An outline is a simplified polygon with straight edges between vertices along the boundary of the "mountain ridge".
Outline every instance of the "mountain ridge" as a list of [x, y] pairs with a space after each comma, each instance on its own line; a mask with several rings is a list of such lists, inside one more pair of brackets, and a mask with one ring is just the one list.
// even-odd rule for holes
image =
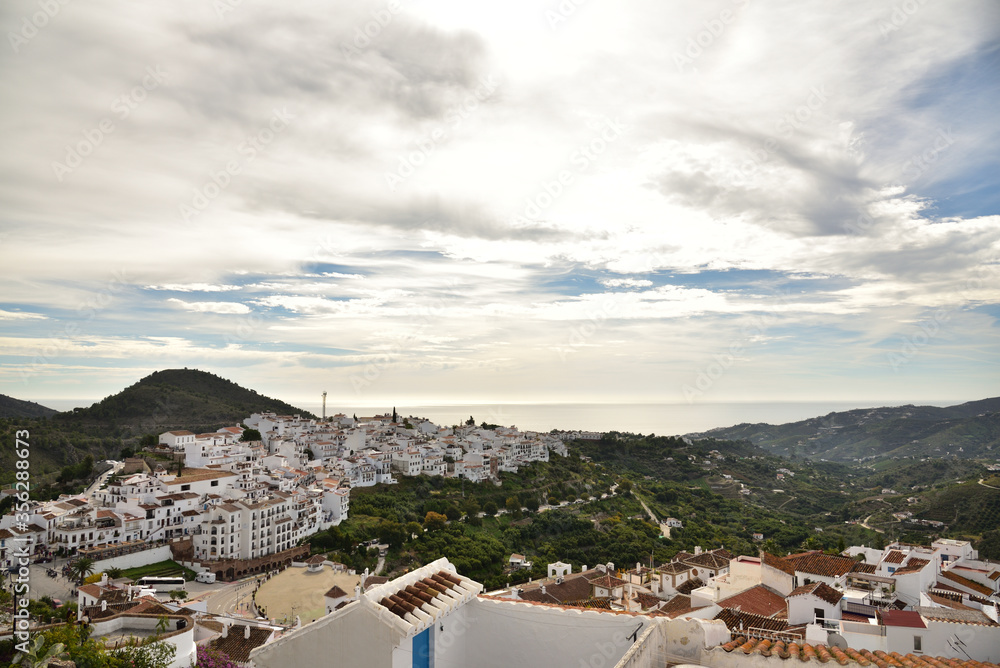
[[776, 425], [765, 423], [746, 423], [687, 434], [691, 438], [717, 438], [747, 440], [775, 454], [845, 462], [884, 457], [948, 457], [971, 458], [987, 456], [994, 446], [1000, 446], [1000, 397], [967, 402], [950, 407], [918, 406], [910, 404], [904, 406], [855, 409], [830, 413], [804, 420]]
[[44, 417], [50, 417], [58, 412], [56, 410], [31, 401], [17, 399], [6, 395], [0, 394], [0, 418]]

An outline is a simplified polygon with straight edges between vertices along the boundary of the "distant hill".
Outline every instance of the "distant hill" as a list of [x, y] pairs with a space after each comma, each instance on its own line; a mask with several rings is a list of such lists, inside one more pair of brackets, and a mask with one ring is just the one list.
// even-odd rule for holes
[[115, 426], [119, 431], [130, 431], [136, 434], [156, 432], [171, 429], [211, 429], [240, 422], [254, 412], [275, 412], [281, 414], [298, 414], [308, 417], [315, 417], [310, 413], [279, 400], [268, 397], [211, 373], [193, 369], [170, 369], [155, 372], [122, 391], [88, 407], [57, 414], [53, 421], [64, 425], [85, 428], [97, 425]]
[[55, 414], [57, 411], [34, 402], [20, 400], [4, 395], [0, 394], [0, 418], [44, 417], [49, 417]]
[[211, 373], [192, 369], [173, 369], [155, 372], [122, 391], [88, 407], [57, 413], [46, 419], [39, 417], [0, 418], [0, 486], [13, 480], [14, 430], [29, 430], [30, 436], [32, 478], [36, 485], [49, 480], [64, 467], [80, 464], [89, 454], [95, 461], [118, 457], [123, 447], [137, 447], [144, 437], [175, 429], [186, 429], [198, 432], [211, 431], [224, 426], [238, 424], [255, 412], [273, 411], [282, 414], [298, 414], [304, 417], [315, 417], [311, 413], [245, 388]]
[[912, 405], [834, 412], [824, 416], [781, 425], [759, 424], [744, 424], [687, 435], [693, 438], [713, 437], [721, 439], [746, 440], [775, 454], [843, 462], [886, 457], [944, 457], [975, 458], [1000, 456], [1000, 398], [991, 398], [944, 408]]

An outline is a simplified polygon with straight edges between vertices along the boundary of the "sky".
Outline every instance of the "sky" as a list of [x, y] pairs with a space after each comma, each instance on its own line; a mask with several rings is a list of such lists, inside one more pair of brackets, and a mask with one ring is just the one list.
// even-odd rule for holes
[[371, 2], [212, 0], [140, 3], [111, 0], [14, 0], [0, 4], [0, 133], [0, 393], [24, 399], [96, 401], [161, 368], [200, 368], [288, 401], [353, 405], [503, 402], [713, 403], [755, 401], [962, 401], [998, 395], [1000, 272], [1000, 5], [990, 0], [694, 1], [631, 0], [382, 0]]

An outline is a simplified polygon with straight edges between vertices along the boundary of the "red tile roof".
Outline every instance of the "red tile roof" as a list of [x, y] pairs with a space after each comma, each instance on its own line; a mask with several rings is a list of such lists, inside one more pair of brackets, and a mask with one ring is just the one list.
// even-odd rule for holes
[[561, 584], [546, 584], [544, 595], [540, 585], [523, 591], [518, 597], [523, 600], [550, 603], [568, 603], [585, 600], [592, 596], [592, 586], [586, 577], [580, 574], [574, 577], [567, 577]]
[[964, 586], [987, 597], [991, 596], [994, 592], [990, 588], [950, 571], [942, 571], [939, 576], [956, 584]]
[[874, 574], [877, 569], [877, 565], [873, 564], [869, 564], [864, 562], [856, 562], [856, 563], [851, 572], [855, 572], [869, 574]]
[[786, 601], [778, 592], [765, 585], [758, 585], [745, 591], [717, 602], [720, 607], [771, 617], [786, 610]]
[[911, 610], [881, 610], [877, 612], [877, 617], [882, 625], [894, 627], [927, 628], [919, 612]]
[[689, 594], [694, 590], [706, 585], [699, 577], [695, 577], [685, 581], [676, 587], [676, 591], [680, 594]]
[[917, 573], [923, 570], [924, 567], [930, 563], [930, 560], [920, 559], [915, 557], [911, 557], [904, 567], [896, 570], [893, 574], [895, 576]]
[[417, 581], [394, 593], [381, 599], [380, 604], [401, 618], [417, 609], [428, 611], [423, 606], [447, 591], [457, 589], [462, 582], [460, 578], [454, 574], [442, 570], [435, 574]]
[[325, 593], [324, 597], [334, 598], [334, 599], [348, 596], [347, 592], [346, 592], [338, 586], [335, 585]]
[[626, 581], [609, 574], [605, 574], [587, 581], [593, 586], [611, 589], [621, 587], [627, 584]]
[[851, 571], [857, 563], [853, 559], [828, 555], [818, 551], [784, 557], [786, 562], [790, 562], [796, 571], [828, 577], [839, 577]]
[[811, 594], [819, 598], [832, 605], [838, 605], [843, 596], [843, 594], [826, 584], [821, 582], [816, 582], [798, 587], [789, 594], [789, 598], [807, 594]]
[[246, 625], [233, 624], [229, 629], [226, 638], [218, 637], [210, 642], [210, 647], [226, 654], [233, 661], [243, 663], [249, 662], [249, 655], [252, 650], [266, 643], [273, 633], [271, 629], [250, 626], [250, 637], [246, 638]]
[[732, 632], [742, 633], [750, 629], [755, 629], [766, 632], [788, 632], [788, 621], [745, 612], [741, 612], [724, 607], [713, 619], [722, 620]]
[[762, 563], [767, 566], [780, 570], [790, 575], [795, 575], [795, 570], [791, 563], [781, 558], [762, 551]]
[[892, 550], [883, 558], [883, 562], [888, 563], [895, 564], [899, 564], [903, 563], [906, 555], [904, 553], [897, 550]]
[[[997, 664], [978, 661], [910, 654], [903, 655], [896, 652], [887, 653], [883, 651], [857, 650], [852, 648], [842, 649], [833, 646], [802, 644], [780, 640], [773, 641], [769, 639], [748, 639], [743, 635], [739, 635], [732, 640], [709, 651], [713, 652], [721, 650], [728, 653], [738, 650], [746, 655], [757, 654], [766, 657], [795, 658], [805, 662], [828, 663], [832, 660], [842, 666], [854, 663], [864, 667], [873, 665], [879, 668], [998, 668]], [[786, 665], [782, 662], [775, 662], [776, 666]]]

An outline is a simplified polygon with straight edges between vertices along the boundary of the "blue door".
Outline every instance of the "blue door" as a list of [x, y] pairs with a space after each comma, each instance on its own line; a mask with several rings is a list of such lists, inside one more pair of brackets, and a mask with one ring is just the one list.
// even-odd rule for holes
[[412, 668], [430, 668], [431, 664], [430, 659], [430, 627], [413, 638], [412, 645], [413, 651]]

